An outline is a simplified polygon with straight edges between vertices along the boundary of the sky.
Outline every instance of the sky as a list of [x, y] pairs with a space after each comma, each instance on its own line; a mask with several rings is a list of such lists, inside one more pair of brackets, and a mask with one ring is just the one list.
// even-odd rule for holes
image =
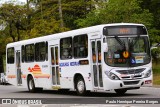
[[25, 2], [26, 4], [26, 0], [0, 0], [0, 3], [2, 3], [10, 1], [14, 1]]
[[26, 0], [20, 0], [18, 1], [26, 2]]

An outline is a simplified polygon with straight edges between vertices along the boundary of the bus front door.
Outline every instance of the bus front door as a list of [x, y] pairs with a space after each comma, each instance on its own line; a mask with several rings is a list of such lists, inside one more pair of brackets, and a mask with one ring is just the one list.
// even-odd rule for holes
[[92, 47], [91, 53], [92, 59], [91, 57], [92, 69], [92, 75], [94, 87], [95, 88], [101, 89], [103, 86], [102, 74], [102, 70], [101, 55], [101, 43], [100, 39], [93, 39], [95, 40], [91, 40], [91, 49]]
[[51, 68], [52, 66], [51, 70], [52, 68], [51, 73], [52, 77], [51, 75], [52, 78], [52, 81], [53, 89], [59, 89], [60, 87], [60, 80], [59, 65], [58, 54], [59, 48], [58, 50], [58, 45], [54, 46], [53, 46], [50, 48], [51, 52], [50, 50], [51, 54]]
[[21, 85], [22, 84], [22, 80], [21, 73], [22, 75], [21, 70], [20, 56], [20, 51], [16, 51], [16, 63], [17, 77], [17, 85]]

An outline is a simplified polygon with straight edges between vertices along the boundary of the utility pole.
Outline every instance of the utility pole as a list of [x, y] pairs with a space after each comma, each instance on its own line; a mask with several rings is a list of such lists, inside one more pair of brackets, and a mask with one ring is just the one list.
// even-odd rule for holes
[[61, 28], [64, 27], [63, 19], [62, 12], [61, 0], [58, 0], [59, 10], [60, 23], [60, 26]]

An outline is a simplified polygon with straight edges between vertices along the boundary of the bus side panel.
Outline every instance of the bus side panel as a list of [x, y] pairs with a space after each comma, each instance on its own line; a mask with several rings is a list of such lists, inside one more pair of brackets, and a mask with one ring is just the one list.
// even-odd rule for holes
[[6, 69], [7, 67], [6, 72], [6, 74], [8, 79], [8, 83], [12, 84], [13, 85], [17, 85], [17, 81], [16, 76], [17, 78], [16, 74], [15, 70], [16, 72], [15, 68], [15, 64], [6, 64]]
[[[8, 80], [8, 84], [9, 83], [13, 85], [17, 85], [17, 81], [16, 76], [17, 78], [16, 69], [16, 65], [15, 52], [15, 48], [13, 47], [8, 47], [6, 50], [6, 75]], [[9, 51], [10, 48], [12, 51]], [[11, 56], [8, 55], [9, 53], [10, 55]]]
[[50, 70], [49, 61], [45, 61], [43, 62], [36, 63], [34, 64], [39, 64], [40, 68], [42, 73], [41, 74], [42, 76], [38, 78], [37, 77], [38, 82], [37, 86], [38, 84], [38, 87], [42, 87], [46, 89], [51, 89], [51, 77]]
[[[64, 66], [60, 68], [61, 70], [61, 82], [60, 80], [61, 84], [61, 88], [67, 88], [74, 89], [74, 85], [75, 83], [74, 78], [76, 74], [78, 74], [82, 75], [82, 76], [84, 80], [86, 85], [86, 89], [88, 90], [92, 90], [93, 86], [92, 88], [92, 84], [91, 77], [89, 75], [90, 72], [91, 74], [90, 67], [89, 65], [76, 65], [76, 63], [75, 64], [75, 65], [72, 63], [77, 62], [80, 60], [74, 60], [71, 62], [67, 62], [68, 64], [68, 66]], [[66, 61], [63, 61], [64, 64]]]
[[47, 88], [51, 87], [50, 80], [50, 76], [49, 71], [50, 73], [49, 66], [47, 64], [49, 63], [45, 61], [43, 62], [38, 62], [26, 63], [22, 63], [22, 69], [23, 73], [25, 76], [23, 80], [24, 80], [23, 85], [27, 86], [27, 76], [30, 74], [34, 79], [35, 87], [40, 87]]

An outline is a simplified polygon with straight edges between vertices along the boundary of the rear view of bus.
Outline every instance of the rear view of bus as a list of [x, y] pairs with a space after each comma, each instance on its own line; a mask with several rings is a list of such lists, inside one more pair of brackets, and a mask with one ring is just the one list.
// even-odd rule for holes
[[103, 49], [104, 61], [103, 65], [104, 77], [104, 90], [109, 90], [114, 89], [116, 93], [120, 94], [124, 94], [127, 90], [134, 89], [138, 89], [142, 86], [152, 86], [152, 68], [151, 57], [149, 39], [145, 26], [141, 24], [123, 24], [121, 25], [117, 25], [105, 26], [103, 29], [103, 37], [104, 35], [103, 42]]

